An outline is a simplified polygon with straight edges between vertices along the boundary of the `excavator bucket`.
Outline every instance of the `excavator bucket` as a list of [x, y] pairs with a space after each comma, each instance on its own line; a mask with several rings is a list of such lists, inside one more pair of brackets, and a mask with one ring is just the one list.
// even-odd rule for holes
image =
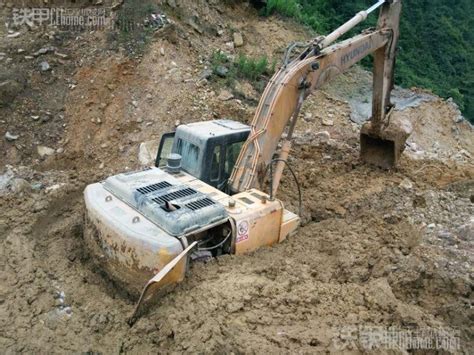
[[391, 125], [388, 127], [377, 132], [373, 130], [370, 122], [362, 126], [360, 137], [360, 152], [361, 160], [368, 164], [376, 166], [385, 169], [390, 169], [397, 166], [400, 157], [405, 147], [405, 144], [411, 130], [407, 127], [403, 127], [403, 125]]

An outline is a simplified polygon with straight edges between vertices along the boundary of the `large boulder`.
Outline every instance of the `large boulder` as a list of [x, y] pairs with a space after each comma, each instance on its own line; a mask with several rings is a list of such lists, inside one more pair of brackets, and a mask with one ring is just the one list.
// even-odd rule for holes
[[233, 41], [235, 48], [240, 47], [244, 45], [244, 42], [242, 34], [239, 32], [234, 32], [233, 37]]
[[139, 155], [138, 157], [141, 165], [144, 166], [149, 166], [154, 165], [160, 141], [156, 140], [152, 140], [141, 143], [139, 147]]

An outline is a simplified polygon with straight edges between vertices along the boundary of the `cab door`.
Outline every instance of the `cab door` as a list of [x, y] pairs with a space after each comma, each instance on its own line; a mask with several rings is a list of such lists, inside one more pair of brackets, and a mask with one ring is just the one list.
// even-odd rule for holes
[[220, 190], [225, 192], [227, 189], [227, 183], [244, 143], [245, 142], [241, 141], [230, 143], [225, 141], [221, 143], [216, 143], [210, 147], [207, 158], [208, 174], [206, 174], [206, 182]]
[[217, 143], [210, 147], [208, 157], [208, 165], [209, 169], [208, 178], [208, 182], [211, 186], [215, 187], [220, 190], [224, 190], [226, 181], [224, 178], [224, 162], [225, 154], [224, 145]]

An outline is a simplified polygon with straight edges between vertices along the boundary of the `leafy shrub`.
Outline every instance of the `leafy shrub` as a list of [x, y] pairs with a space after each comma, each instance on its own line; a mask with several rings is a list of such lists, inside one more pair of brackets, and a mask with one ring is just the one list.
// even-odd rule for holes
[[246, 79], [253, 82], [257, 82], [261, 78], [266, 75], [271, 75], [275, 72], [276, 64], [275, 60], [271, 64], [266, 56], [263, 56], [256, 58], [249, 57], [241, 53], [233, 62], [228, 58], [226, 54], [220, 51], [214, 51], [211, 56], [210, 63], [211, 61], [211, 68], [214, 74], [217, 74], [219, 67], [223, 66], [227, 68], [228, 72], [226, 76], [229, 86], [232, 86], [232, 82], [237, 78]]
[[251, 58], [241, 54], [238, 57], [235, 63], [237, 70], [237, 75], [242, 78], [254, 81], [261, 77], [262, 75], [270, 72], [269, 63], [267, 57], [265, 56], [258, 58]]

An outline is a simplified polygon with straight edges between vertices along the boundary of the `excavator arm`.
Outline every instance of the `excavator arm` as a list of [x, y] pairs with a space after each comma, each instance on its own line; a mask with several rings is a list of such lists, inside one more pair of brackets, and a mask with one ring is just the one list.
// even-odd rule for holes
[[[374, 90], [372, 125], [366, 131], [375, 138], [379, 133], [390, 103], [390, 94], [393, 84], [393, 72], [398, 34], [398, 26], [401, 7], [401, 0], [380, 1], [368, 10], [359, 13], [347, 23], [326, 37], [316, 39], [301, 55], [281, 68], [272, 78], [264, 91], [251, 125], [251, 132], [240, 153], [229, 181], [230, 191], [240, 192], [260, 185], [276, 150], [281, 137], [286, 129], [287, 133], [283, 142], [273, 180], [272, 194], [276, 193], [286, 160], [290, 152], [293, 133], [302, 103], [308, 95], [351, 67], [371, 53], [375, 53]], [[347, 40], [331, 45], [329, 45], [353, 27], [364, 20], [370, 12], [382, 6], [377, 27]]]

